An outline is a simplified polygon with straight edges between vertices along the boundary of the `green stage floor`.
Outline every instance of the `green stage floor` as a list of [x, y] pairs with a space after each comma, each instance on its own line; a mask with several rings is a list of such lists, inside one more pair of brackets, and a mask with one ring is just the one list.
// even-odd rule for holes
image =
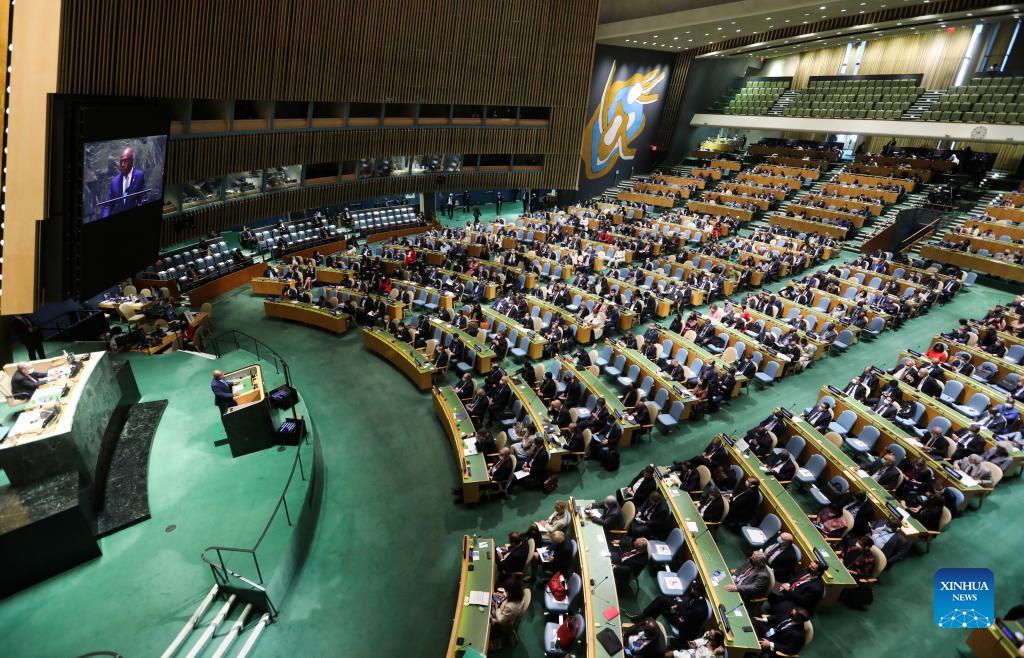
[[[452, 504], [449, 490], [457, 481], [449, 443], [432, 410], [430, 395], [419, 391], [391, 365], [364, 350], [358, 330], [340, 336], [264, 317], [259, 299], [240, 289], [213, 302], [216, 334], [233, 327], [263, 340], [284, 356], [321, 433], [327, 470], [323, 509], [310, 555], [288, 598], [280, 602], [281, 617], [258, 641], [256, 656], [441, 656], [448, 641], [456, 599], [461, 536], [466, 532], [501, 538], [548, 514], [554, 500], [568, 497], [599, 498], [613, 491], [648, 463], [665, 463], [694, 455], [715, 433], [746, 430], [780, 404], [797, 410], [810, 404], [823, 384], [842, 385], [868, 364], [889, 365], [903, 348], [923, 349], [930, 336], [1009, 298], [1012, 293], [978, 284], [948, 304], [871, 343], [857, 344], [841, 357], [824, 359], [807, 372], [737, 399], [722, 412], [623, 452], [620, 472], [608, 474], [595, 463], [563, 476], [557, 493], [519, 492], [511, 499], [469, 508]], [[146, 398], [170, 398], [154, 447], [149, 488], [154, 518], [101, 541], [104, 557], [0, 602], [0, 630], [8, 656], [72, 656], [98, 649], [114, 649], [127, 656], [159, 656], [212, 583], [198, 556], [205, 546], [249, 534], [252, 525], [236, 518], [267, 508], [285, 473], [281, 454], [272, 451], [232, 461], [212, 445], [221, 432], [209, 390], [209, 370], [220, 364], [181, 354], [135, 359], [136, 373]], [[989, 567], [996, 573], [997, 612], [1021, 602], [1022, 567], [1011, 499], [1021, 494], [1019, 480], [1002, 484], [982, 509], [955, 520], [927, 556], [911, 558], [884, 575], [873, 606], [865, 614], [834, 606], [815, 618], [815, 640], [802, 656], [954, 656], [964, 648], [965, 631], [938, 630], [931, 621], [932, 574], [940, 567]], [[521, 627], [521, 643], [500, 655], [540, 657], [543, 617], [538, 588], [533, 608]], [[637, 610], [653, 596], [653, 577], [647, 577], [638, 600], [623, 592], [622, 608]], [[722, 537], [725, 556], [737, 565], [741, 559], [735, 539]]]

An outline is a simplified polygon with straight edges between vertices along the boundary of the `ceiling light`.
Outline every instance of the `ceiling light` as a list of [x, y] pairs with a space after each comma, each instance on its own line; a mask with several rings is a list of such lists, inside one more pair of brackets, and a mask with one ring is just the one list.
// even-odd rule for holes
[[773, 19], [770, 17], [766, 17], [767, 22], [768, 21], [770, 21]]
[[718, 27], [717, 30], [721, 31], [723, 29], [722, 27]]
[[677, 36], [672, 38], [674, 39], [672, 40], [677, 40], [680, 38]]
[[824, 10], [827, 8], [824, 6], [820, 6], [819, 8], [820, 10]]

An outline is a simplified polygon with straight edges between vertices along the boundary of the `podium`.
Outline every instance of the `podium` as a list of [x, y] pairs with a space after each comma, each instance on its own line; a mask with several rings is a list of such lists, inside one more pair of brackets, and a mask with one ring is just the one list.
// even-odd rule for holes
[[264, 383], [261, 366], [255, 364], [225, 374], [224, 379], [232, 383], [234, 397], [236, 404], [221, 416], [233, 458], [268, 448], [275, 444], [274, 430], [270, 406]]

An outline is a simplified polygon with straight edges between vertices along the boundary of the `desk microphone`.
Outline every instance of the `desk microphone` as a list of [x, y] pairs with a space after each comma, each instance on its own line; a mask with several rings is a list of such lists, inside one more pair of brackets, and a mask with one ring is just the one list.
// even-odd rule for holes
[[607, 574], [602, 580], [596, 583], [593, 582], [593, 579], [591, 579], [591, 592], [593, 592], [596, 588], [598, 586], [602, 584], [607, 580], [609, 576]]

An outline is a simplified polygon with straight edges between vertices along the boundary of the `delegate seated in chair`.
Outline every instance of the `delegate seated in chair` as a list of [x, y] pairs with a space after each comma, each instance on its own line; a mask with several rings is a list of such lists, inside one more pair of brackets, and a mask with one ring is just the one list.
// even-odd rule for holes
[[666, 640], [665, 635], [653, 619], [649, 619], [640, 624], [633, 625], [623, 630], [623, 642], [624, 654], [630, 658], [663, 658], [666, 651]]
[[752, 619], [755, 631], [759, 639], [760, 648], [769, 656], [773, 658], [782, 655], [795, 655], [799, 653], [806, 643], [806, 634], [805, 623], [809, 618], [807, 611], [799, 607], [794, 607], [788, 614], [757, 617]]
[[636, 579], [648, 564], [649, 557], [647, 540], [643, 538], [637, 538], [627, 547], [620, 546], [618, 550], [611, 551], [610, 559], [613, 566], [613, 573], [617, 586], [621, 587]]
[[657, 619], [662, 616], [677, 632], [677, 640], [686, 643], [700, 638], [710, 613], [709, 603], [704, 593], [700, 591], [699, 581], [692, 584], [687, 593], [681, 596], [669, 596], [658, 594], [639, 614], [623, 613], [626, 618], [634, 622], [639, 622], [645, 619]]
[[45, 383], [47, 377], [46, 373], [37, 372], [32, 370], [30, 363], [25, 362], [18, 364], [17, 369], [11, 379], [11, 396], [18, 400], [29, 400], [41, 383]]
[[743, 600], [747, 602], [756, 599], [764, 598], [770, 592], [772, 577], [763, 552], [755, 549], [751, 554], [747, 564], [733, 572], [734, 583], [729, 583], [724, 586], [726, 590], [739, 593]]

